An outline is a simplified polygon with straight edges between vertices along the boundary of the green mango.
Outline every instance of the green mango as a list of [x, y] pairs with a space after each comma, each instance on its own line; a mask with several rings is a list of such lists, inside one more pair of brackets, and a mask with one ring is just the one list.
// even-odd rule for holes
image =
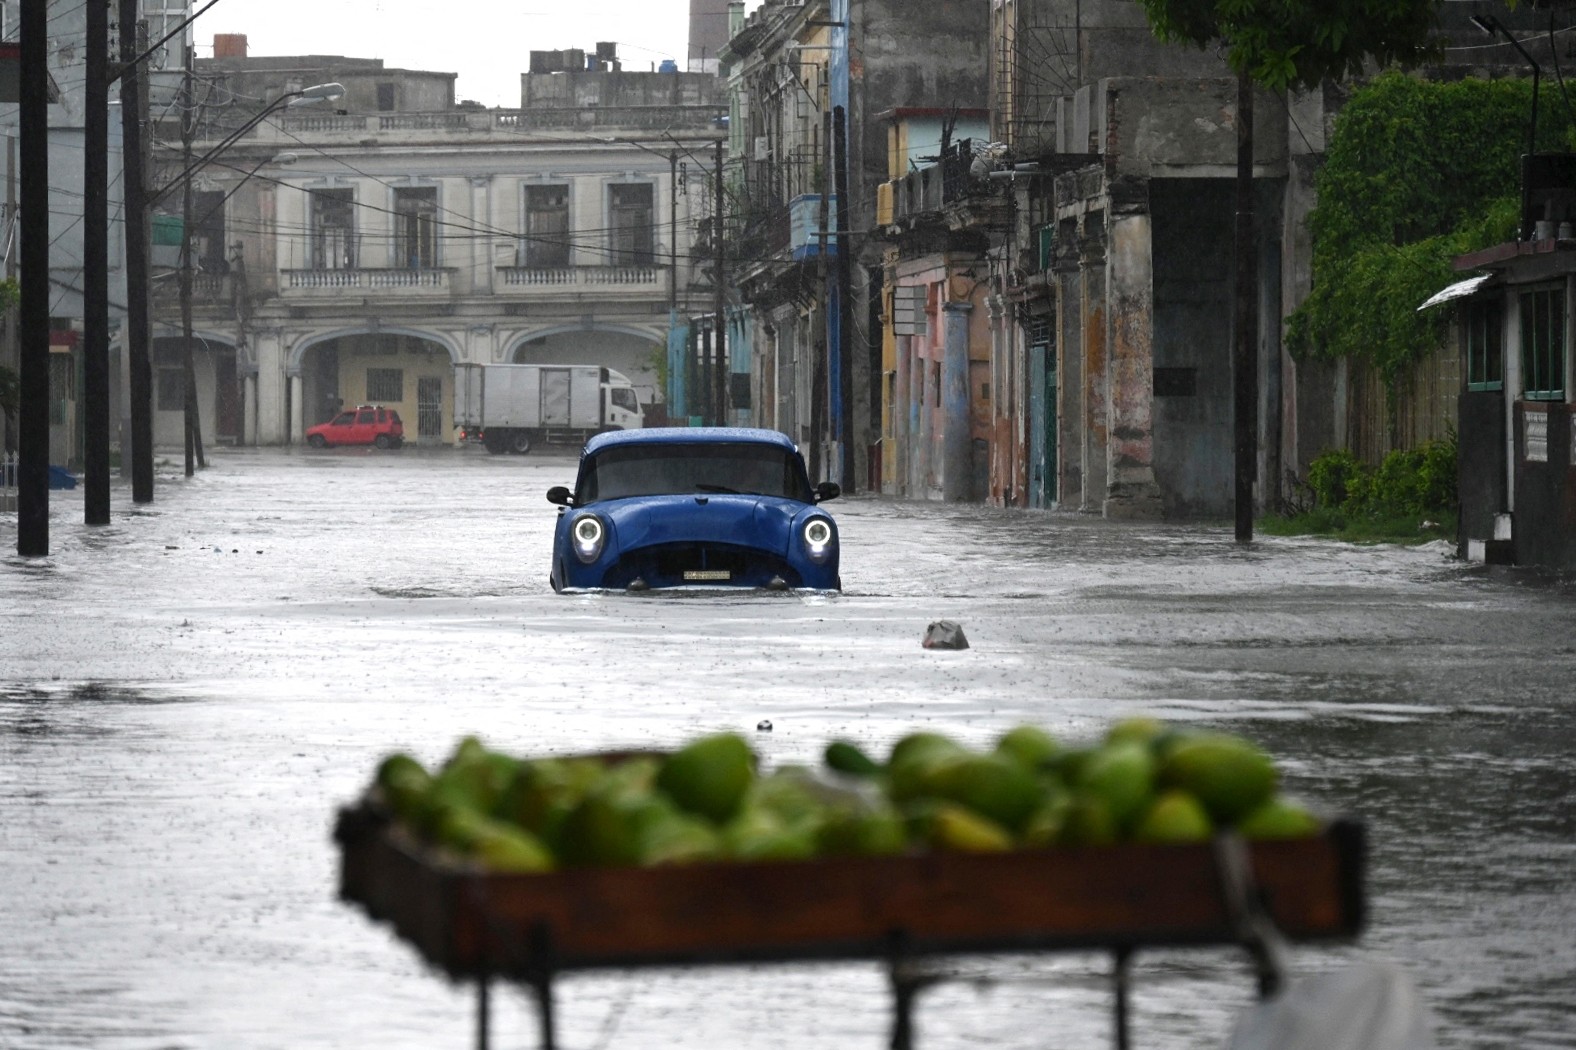
[[1277, 795], [1256, 807], [1241, 818], [1236, 825], [1237, 831], [1244, 837], [1250, 839], [1284, 839], [1309, 837], [1319, 834], [1323, 827], [1323, 822], [1303, 806]]
[[1139, 819], [1132, 836], [1135, 841], [1149, 843], [1182, 843], [1207, 841], [1213, 833], [1213, 825], [1203, 805], [1187, 792], [1176, 789], [1162, 791]]
[[827, 745], [824, 752], [824, 762], [827, 767], [842, 773], [863, 777], [876, 776], [882, 771], [882, 767], [856, 745], [848, 741], [836, 740]]
[[1041, 802], [1025, 821], [1019, 836], [1019, 844], [1027, 848], [1047, 848], [1060, 842], [1073, 805], [1072, 795], [1063, 788], [1058, 787], [1046, 792]]
[[1106, 802], [1111, 816], [1119, 829], [1130, 827], [1149, 802], [1155, 786], [1155, 762], [1147, 746], [1141, 743], [1126, 741], [1102, 747], [1089, 756], [1078, 771], [1076, 786], [1082, 792], [1100, 797]]
[[929, 769], [923, 781], [925, 794], [960, 804], [1011, 831], [1018, 831], [1044, 797], [1040, 781], [1033, 772], [1014, 758], [999, 754], [978, 754], [963, 752], [938, 760]]
[[1012, 836], [1004, 827], [973, 811], [955, 803], [943, 802], [935, 810], [929, 831], [930, 844], [939, 849], [969, 852], [1006, 852], [1013, 848]]
[[534, 874], [552, 871], [556, 865], [553, 855], [541, 841], [519, 828], [492, 820], [474, 841], [471, 852], [480, 863], [496, 873]]
[[682, 808], [705, 817], [719, 825], [725, 823], [738, 813], [746, 793], [755, 778], [755, 756], [744, 738], [733, 732], [702, 737], [672, 753], [663, 762], [656, 778], [656, 786], [672, 798]]
[[1104, 738], [1104, 743], [1108, 745], [1126, 742], [1136, 742], [1152, 747], [1155, 741], [1163, 737], [1168, 731], [1166, 724], [1158, 719], [1146, 716], [1136, 716], [1119, 720], [1109, 727]]
[[1159, 779], [1162, 786], [1178, 788], [1195, 795], [1216, 822], [1234, 822], [1272, 798], [1280, 777], [1271, 759], [1257, 747], [1242, 738], [1225, 734], [1198, 735], [1179, 742], [1170, 748], [1160, 766]]
[[1037, 726], [1025, 724], [1009, 730], [1000, 737], [995, 746], [995, 752], [1014, 758], [1031, 770], [1039, 770], [1049, 765], [1062, 748], [1049, 733]]
[[1068, 846], [1096, 846], [1113, 844], [1119, 839], [1119, 827], [1106, 800], [1098, 795], [1076, 792], [1072, 794], [1057, 844]]

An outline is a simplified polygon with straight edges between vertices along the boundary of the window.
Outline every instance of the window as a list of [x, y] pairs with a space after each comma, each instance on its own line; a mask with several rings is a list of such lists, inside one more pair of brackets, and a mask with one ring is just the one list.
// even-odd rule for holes
[[193, 223], [191, 252], [196, 265], [203, 273], [222, 274], [228, 271], [224, 230], [224, 205], [227, 194], [223, 191], [198, 191], [193, 194]]
[[611, 265], [648, 265], [654, 261], [653, 202], [652, 183], [612, 185], [610, 195]]
[[399, 188], [395, 190], [396, 265], [417, 269], [435, 266], [437, 245], [436, 232], [437, 190], [434, 186], [421, 188]]
[[49, 421], [51, 425], [64, 425], [67, 421], [66, 404], [75, 399], [75, 368], [72, 354], [51, 352], [49, 356], [48, 382], [49, 388]]
[[312, 268], [319, 270], [352, 269], [355, 265], [354, 214], [354, 190], [346, 189], [309, 190], [311, 197], [311, 238]]
[[359, 424], [372, 424], [376, 422], [375, 414], [375, 410], [371, 408], [362, 408], [357, 411], [356, 422]]
[[1563, 290], [1555, 288], [1531, 290], [1520, 294], [1520, 308], [1522, 367], [1522, 386], [1525, 397], [1530, 400], [1564, 400], [1564, 347], [1565, 327]]
[[377, 109], [381, 112], [388, 112], [396, 109], [396, 85], [392, 83], [378, 83], [376, 87], [377, 99]]
[[1469, 302], [1463, 311], [1463, 338], [1467, 371], [1467, 388], [1471, 391], [1495, 391], [1503, 389], [1503, 307], [1498, 299]]
[[526, 208], [524, 265], [530, 269], [569, 266], [569, 240], [568, 187], [563, 185], [526, 186]]
[[659, 444], [629, 445], [607, 449], [582, 468], [575, 505], [642, 495], [686, 494], [695, 492], [744, 493], [786, 497], [810, 503], [813, 496], [801, 464], [793, 453], [771, 444]]
[[185, 406], [185, 374], [183, 368], [160, 368], [157, 372], [157, 408], [161, 411], [183, 411]]
[[367, 368], [366, 387], [368, 400], [378, 402], [398, 402], [403, 400], [403, 370], [395, 368]]

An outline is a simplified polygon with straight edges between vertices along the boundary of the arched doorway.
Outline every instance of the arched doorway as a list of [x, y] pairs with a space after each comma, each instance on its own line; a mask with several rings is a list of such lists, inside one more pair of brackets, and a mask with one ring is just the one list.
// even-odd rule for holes
[[406, 444], [443, 445], [455, 442], [452, 410], [454, 349], [437, 337], [418, 332], [381, 330], [338, 333], [306, 342], [296, 352], [294, 366], [299, 377], [300, 421], [302, 429], [330, 419], [342, 406], [374, 404], [396, 409], [404, 422]]
[[[203, 333], [194, 333], [191, 343], [199, 431], [204, 446], [240, 444], [245, 421], [236, 347], [225, 338]], [[154, 445], [159, 446], [185, 446], [186, 339], [181, 335], [156, 336], [151, 343], [154, 413]]]

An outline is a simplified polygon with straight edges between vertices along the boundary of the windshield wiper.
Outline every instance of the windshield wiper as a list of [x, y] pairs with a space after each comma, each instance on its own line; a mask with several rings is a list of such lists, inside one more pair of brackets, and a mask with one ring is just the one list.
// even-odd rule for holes
[[697, 491], [712, 493], [727, 494], [740, 494], [738, 490], [725, 486], [706, 483], [696, 483], [694, 487]]

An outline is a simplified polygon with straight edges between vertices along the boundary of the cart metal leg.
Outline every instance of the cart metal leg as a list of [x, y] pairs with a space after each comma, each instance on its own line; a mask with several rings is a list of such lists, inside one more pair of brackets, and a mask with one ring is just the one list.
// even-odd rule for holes
[[484, 974], [479, 977], [477, 983], [477, 1003], [476, 1044], [477, 1050], [489, 1050], [490, 1042], [490, 979]]
[[550, 927], [544, 922], [537, 922], [531, 929], [529, 937], [529, 956], [532, 961], [531, 975], [528, 980], [534, 994], [538, 1015], [541, 1050], [556, 1050], [556, 1021], [552, 982], [555, 974], [555, 949]]
[[1113, 977], [1115, 1041], [1116, 1050], [1129, 1050], [1129, 1012], [1130, 964], [1133, 948], [1123, 946], [1114, 951]]
[[907, 937], [901, 933], [892, 935], [888, 966], [889, 977], [893, 1000], [893, 1021], [890, 1043], [891, 1050], [914, 1050], [913, 1012], [918, 993], [941, 978], [924, 968], [907, 950]]

